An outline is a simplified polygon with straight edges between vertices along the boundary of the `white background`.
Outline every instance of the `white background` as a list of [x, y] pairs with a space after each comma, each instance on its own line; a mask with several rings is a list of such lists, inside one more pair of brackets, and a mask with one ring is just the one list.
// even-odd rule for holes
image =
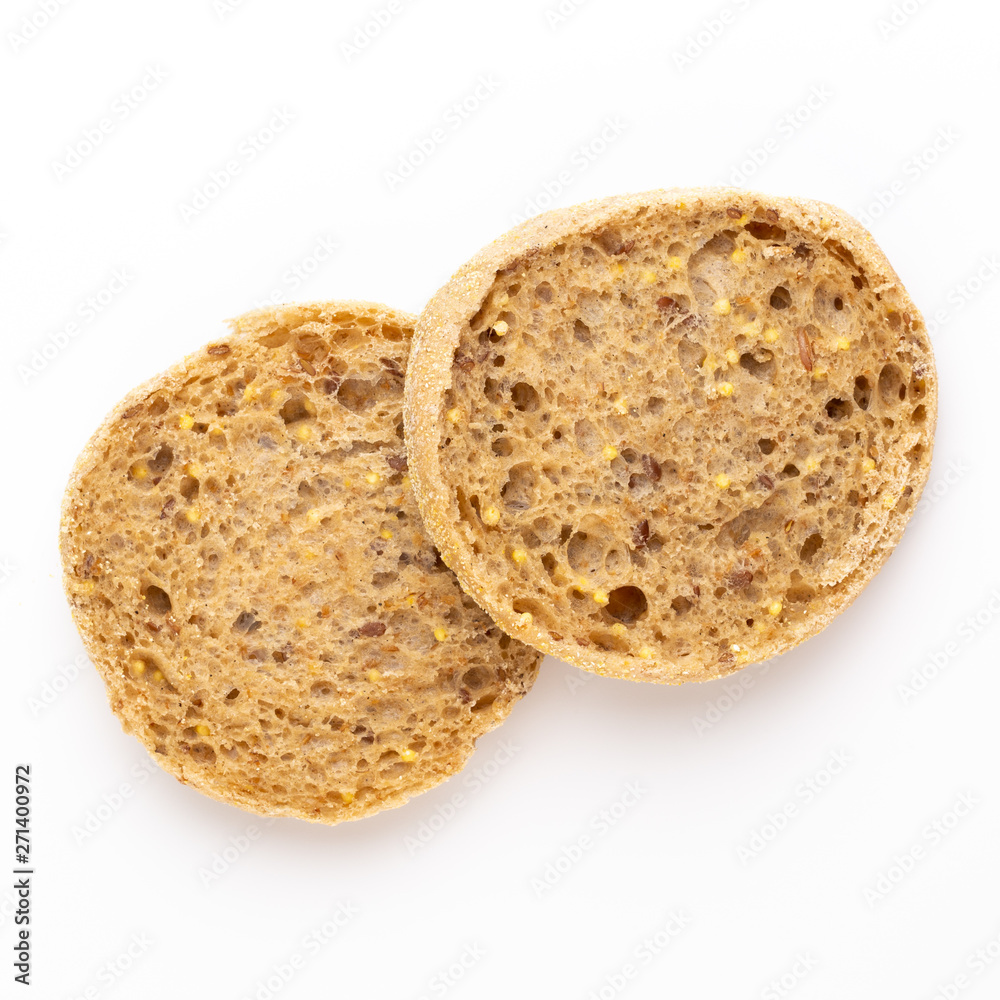
[[[998, 699], [997, 382], [997, 178], [998, 6], [985, 0], [870, 2], [584, 0], [556, 24], [554, 0], [399, 0], [383, 28], [371, 20], [379, 0], [176, 0], [172, 3], [66, 0], [47, 24], [42, 3], [6, 0], [1, 13], [0, 402], [0, 604], [4, 641], [2, 774], [24, 760], [34, 765], [34, 987], [36, 998], [465, 997], [989, 998], [1000, 990], [1000, 819]], [[736, 182], [765, 191], [823, 198], [865, 218], [934, 328], [942, 407], [929, 495], [887, 566], [847, 614], [791, 655], [718, 683], [674, 689], [597, 679], [551, 660], [506, 725], [482, 740], [469, 771], [401, 809], [337, 828], [261, 820], [205, 798], [148, 765], [141, 747], [121, 732], [74, 630], [61, 592], [57, 547], [59, 499], [74, 458], [103, 415], [131, 387], [219, 334], [222, 320], [267, 300], [365, 297], [415, 311], [470, 254], [536, 208], [649, 187]], [[9, 875], [0, 884], [5, 997], [13, 932]], [[353, 52], [346, 48], [367, 20], [375, 37]], [[13, 792], [0, 796], [4, 828], [13, 829]], [[104, 119], [111, 126], [87, 156], [87, 134]], [[278, 111], [293, 120], [277, 133], [260, 132]], [[338, 906], [354, 913], [332, 936]], [[667, 940], [671, 913], [685, 926]]]

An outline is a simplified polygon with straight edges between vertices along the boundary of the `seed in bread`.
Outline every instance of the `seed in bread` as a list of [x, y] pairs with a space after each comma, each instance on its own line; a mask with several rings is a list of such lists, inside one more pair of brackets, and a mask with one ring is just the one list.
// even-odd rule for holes
[[426, 528], [465, 589], [511, 634], [580, 667], [620, 677], [673, 683], [714, 678], [788, 650], [824, 627], [858, 595], [893, 549], [928, 477], [937, 399], [935, 365], [923, 320], [881, 250], [854, 220], [828, 205], [726, 189], [697, 189], [615, 198], [541, 215], [484, 249], [432, 299], [419, 321], [404, 402], [411, 473]]
[[460, 770], [479, 736], [500, 723], [535, 678], [539, 654], [502, 633], [459, 587], [424, 534], [409, 487], [401, 407], [413, 319], [380, 306], [352, 303], [320, 303], [258, 311], [234, 321], [232, 333], [134, 391], [113, 411], [79, 458], [66, 494], [61, 534], [65, 585], [77, 625], [125, 730], [138, 737], [162, 767], [207, 794], [256, 812], [333, 823], [395, 806]]

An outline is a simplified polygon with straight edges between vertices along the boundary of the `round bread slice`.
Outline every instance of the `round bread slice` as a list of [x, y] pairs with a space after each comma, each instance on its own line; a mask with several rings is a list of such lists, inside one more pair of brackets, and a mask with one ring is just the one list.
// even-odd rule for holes
[[404, 406], [415, 492], [428, 531], [463, 586], [509, 634], [580, 667], [618, 677], [671, 683], [711, 679], [783, 652], [821, 630], [859, 594], [895, 546], [929, 473], [937, 398], [935, 367], [924, 323], [886, 258], [860, 224], [830, 205], [728, 189], [693, 189], [612, 198], [538, 216], [495, 242], [472, 260], [432, 299], [418, 323]]
[[316, 303], [258, 311], [232, 321], [233, 332], [129, 394], [94, 435], [76, 465], [66, 495], [60, 532], [65, 588], [84, 644], [106, 684], [112, 709], [163, 768], [204, 793], [258, 813], [334, 823], [397, 806], [462, 769], [479, 737], [501, 722], [535, 679], [540, 654], [503, 634], [459, 587], [423, 531], [408, 483], [401, 399], [414, 319], [374, 304]]

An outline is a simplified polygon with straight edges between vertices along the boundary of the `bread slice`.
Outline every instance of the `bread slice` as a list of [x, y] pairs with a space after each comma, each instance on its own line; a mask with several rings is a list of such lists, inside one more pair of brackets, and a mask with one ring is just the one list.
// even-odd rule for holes
[[462, 769], [478, 737], [500, 723], [534, 680], [540, 655], [503, 634], [459, 587], [425, 536], [408, 484], [401, 406], [413, 319], [378, 305], [334, 302], [279, 307], [246, 315], [232, 322], [232, 333], [130, 393], [98, 430], [78, 460], [66, 493], [60, 534], [65, 586], [77, 625], [122, 723], [169, 773], [211, 796], [255, 812], [334, 823], [398, 805]]
[[884, 255], [858, 223], [830, 205], [728, 189], [657, 191], [599, 201], [537, 217], [485, 248], [432, 299], [418, 323], [404, 407], [414, 488], [427, 529], [463, 586], [509, 634], [580, 667], [617, 677], [673, 683], [714, 678], [785, 651], [821, 630], [859, 594], [894, 548], [927, 478], [938, 399], [934, 362], [924, 322]]

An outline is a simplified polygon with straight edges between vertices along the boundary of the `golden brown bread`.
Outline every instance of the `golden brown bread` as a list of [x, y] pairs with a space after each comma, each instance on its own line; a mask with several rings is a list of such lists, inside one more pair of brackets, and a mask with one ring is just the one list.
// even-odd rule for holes
[[624, 678], [669, 682], [710, 679], [786, 651], [824, 627], [857, 596], [892, 551], [920, 494], [930, 466], [937, 397], [934, 361], [923, 320], [884, 255], [861, 225], [830, 205], [728, 189], [657, 191], [601, 201], [538, 216], [481, 251], [431, 300], [418, 323], [406, 389], [405, 413], [414, 488], [427, 529], [463, 586], [509, 634], [583, 668]]
[[481, 735], [497, 725], [534, 680], [540, 655], [503, 634], [459, 588], [425, 537], [408, 486], [401, 408], [413, 319], [380, 306], [355, 303], [315, 303], [257, 311], [232, 322], [233, 333], [130, 393], [94, 435], [76, 465], [66, 494], [61, 532], [65, 585], [76, 623], [124, 728], [143, 743], [162, 767], [205, 793], [255, 812], [334, 823], [396, 806], [461, 769]]

